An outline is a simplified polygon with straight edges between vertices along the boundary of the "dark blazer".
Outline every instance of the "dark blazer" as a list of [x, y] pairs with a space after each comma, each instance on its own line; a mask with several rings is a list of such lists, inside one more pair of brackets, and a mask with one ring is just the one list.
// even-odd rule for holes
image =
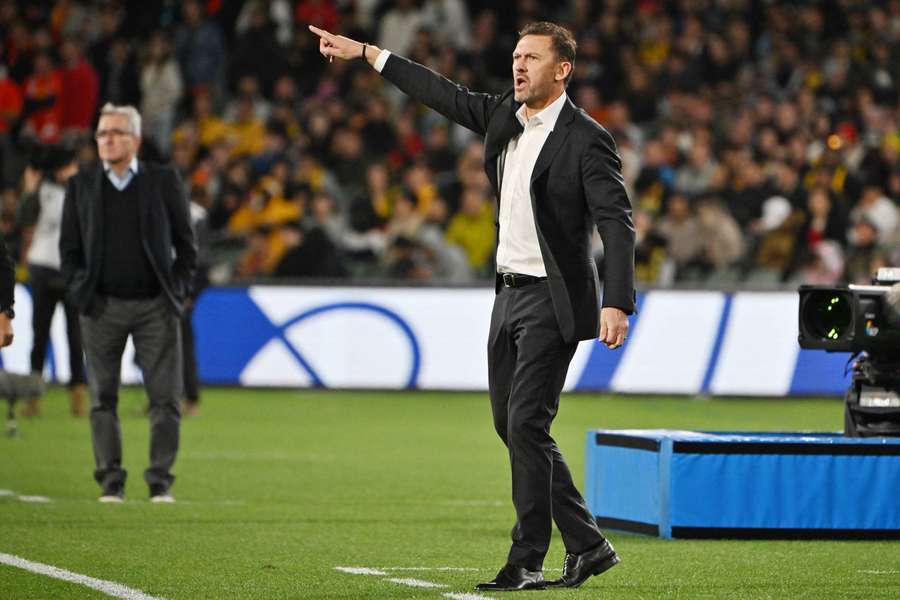
[[[555, 312], [562, 335], [568, 341], [597, 338], [599, 331], [599, 285], [597, 269], [591, 255], [591, 227], [596, 226], [605, 247], [603, 306], [617, 307], [631, 315], [635, 308], [634, 271], [635, 237], [630, 204], [621, 174], [621, 164], [612, 135], [582, 110], [567, 100], [552, 132], [542, 148], [531, 176], [531, 199], [540, 248], [547, 273]], [[411, 97], [421, 101], [450, 119], [484, 137], [486, 172], [499, 203], [506, 144], [523, 129], [515, 115], [521, 104], [515, 102], [512, 91], [499, 95], [473, 93], [421, 65], [392, 54], [382, 70], [382, 75]], [[502, 284], [498, 276], [496, 290]]]
[[0, 235], [0, 311], [4, 311], [13, 307], [14, 302], [15, 280], [15, 265], [9, 253], [2, 235]]
[[[197, 258], [197, 252], [184, 188], [177, 172], [168, 167], [140, 162], [137, 175], [130, 185], [137, 185], [138, 201], [140, 205], [140, 234], [143, 248], [173, 309], [180, 314], [183, 309], [183, 302], [189, 293]], [[89, 313], [94, 306], [95, 292], [101, 271], [104, 237], [102, 186], [105, 175], [102, 165], [98, 163], [81, 171], [69, 179], [64, 204], [60, 238], [61, 270], [66, 279], [67, 293], [80, 312]]]

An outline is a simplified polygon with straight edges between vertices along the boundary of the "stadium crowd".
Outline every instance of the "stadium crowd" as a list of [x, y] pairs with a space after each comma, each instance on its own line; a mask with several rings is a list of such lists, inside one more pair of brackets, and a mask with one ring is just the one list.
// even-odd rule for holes
[[695, 285], [868, 282], [875, 267], [900, 263], [900, 1], [765, 2], [750, 0], [608, 1], [347, 0], [151, 1], [141, 2], [0, 0], [0, 157], [3, 181], [0, 229], [21, 265], [26, 265], [31, 229], [21, 210], [25, 166], [52, 170], [40, 148], [52, 143], [73, 147], [82, 163], [96, 158], [92, 134], [99, 106], [106, 102], [137, 105], [144, 119], [142, 156], [178, 166], [193, 203], [204, 208], [211, 249], [206, 259], [213, 282], [306, 277], [466, 282], [492, 277], [496, 210], [482, 168], [482, 140], [401, 95], [364, 62], [323, 61], [307, 23], [370, 41], [426, 65], [471, 89], [499, 93], [511, 86], [511, 52], [520, 26], [544, 18], [571, 27], [580, 45], [568, 96], [615, 135], [634, 211], [639, 283]]

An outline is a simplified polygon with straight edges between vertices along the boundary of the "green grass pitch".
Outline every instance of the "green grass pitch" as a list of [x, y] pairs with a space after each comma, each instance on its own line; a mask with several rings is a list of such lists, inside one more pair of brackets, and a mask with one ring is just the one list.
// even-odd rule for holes
[[[176, 466], [175, 505], [150, 505], [141, 476], [147, 460], [148, 425], [141, 413], [142, 390], [124, 390], [120, 408], [129, 481], [123, 506], [96, 503], [88, 422], [68, 417], [63, 391], [55, 388], [46, 396], [44, 415], [32, 421], [21, 420], [17, 438], [0, 438], [0, 489], [51, 498], [49, 504], [24, 503], [14, 496], [0, 497], [0, 552], [129, 586], [168, 599], [443, 599], [442, 594], [471, 592], [475, 582], [492, 578], [504, 561], [514, 516], [510, 500], [507, 454], [492, 430], [487, 394], [377, 393], [211, 389], [205, 392], [202, 416], [183, 422], [181, 452]], [[579, 589], [521, 593], [529, 599], [844, 599], [900, 599], [900, 544], [895, 542], [667, 541], [611, 532], [610, 536], [622, 556], [622, 564]], [[722, 400], [566, 395], [553, 431], [579, 482], [583, 481], [584, 436], [588, 428], [676, 428], [726, 430], [837, 430], [842, 424], [842, 406], [837, 400]], [[0, 565], [0, 599], [109, 598], [85, 587]], [[382, 568], [460, 568], [469, 570], [390, 570], [390, 577], [423, 579], [448, 587], [437, 589], [410, 588], [380, 577], [342, 573], [335, 566]], [[545, 563], [548, 577], [557, 576], [564, 553], [558, 536]]]

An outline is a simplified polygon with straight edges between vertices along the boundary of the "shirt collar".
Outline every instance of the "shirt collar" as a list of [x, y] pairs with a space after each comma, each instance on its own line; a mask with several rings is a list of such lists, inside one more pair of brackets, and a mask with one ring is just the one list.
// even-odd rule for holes
[[[138, 174], [138, 161], [136, 156], [132, 158], [129, 164], [128, 171], [126, 171], [126, 177], [129, 171], [133, 174]], [[115, 174], [108, 162], [103, 161], [103, 165], [104, 171], [108, 174]]]
[[[535, 124], [546, 124], [552, 132], [564, 106], [568, 99], [564, 90], [558, 98], [539, 112], [531, 117]], [[516, 113], [517, 118], [524, 128], [528, 121], [525, 116], [525, 105], [523, 104]]]

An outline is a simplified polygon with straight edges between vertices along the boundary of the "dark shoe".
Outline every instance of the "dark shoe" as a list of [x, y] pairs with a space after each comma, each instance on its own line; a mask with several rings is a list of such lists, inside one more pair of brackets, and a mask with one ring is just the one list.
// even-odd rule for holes
[[507, 564], [500, 571], [494, 580], [478, 584], [475, 589], [479, 591], [512, 591], [542, 589], [546, 586], [542, 571], [532, 571], [523, 567]]
[[155, 503], [174, 503], [175, 501], [174, 497], [172, 497], [167, 486], [160, 484], [155, 484], [150, 486], [150, 502]]
[[120, 503], [124, 502], [124, 487], [120, 484], [111, 484], [103, 489], [102, 495], [98, 499], [99, 502], [104, 503]]
[[578, 555], [572, 554], [566, 554], [562, 578], [548, 583], [546, 587], [560, 587], [577, 588], [592, 576], [600, 574], [608, 570], [620, 562], [620, 558], [607, 539], [602, 543], [593, 549]]

